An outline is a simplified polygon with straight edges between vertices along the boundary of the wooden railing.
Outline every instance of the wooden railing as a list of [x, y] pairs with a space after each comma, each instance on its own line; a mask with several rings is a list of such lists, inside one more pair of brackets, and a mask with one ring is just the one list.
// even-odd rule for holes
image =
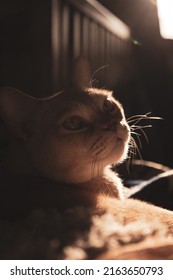
[[104, 85], [113, 87], [122, 77], [123, 70], [127, 63], [130, 49], [130, 32], [129, 28], [109, 11], [96, 1], [94, 0], [82, 0], [78, 1], [72, 0], [52, 0], [52, 63], [53, 61], [52, 70], [53, 70], [52, 75], [54, 91], [65, 86], [69, 77], [72, 63], [75, 57], [80, 54], [84, 54], [89, 58], [93, 72], [99, 68], [104, 67], [97, 74], [95, 78], [99, 80], [100, 86], [104, 86]]
[[23, 5], [23, 1], [17, 1], [14, 8], [14, 0], [8, 0], [6, 4], [4, 0], [5, 13], [0, 11], [0, 35], [1, 39], [0, 54], [1, 69], [0, 84], [3, 86], [12, 86], [36, 96], [43, 96], [51, 94], [66, 87], [74, 58], [80, 54], [84, 54], [89, 58], [92, 69], [92, 73], [102, 66], [103, 68], [93, 78], [100, 81], [100, 86], [114, 87], [128, 75], [126, 68], [129, 63], [130, 39], [130, 32], [128, 27], [95, 0], [33, 0], [27, 1], [27, 5]]

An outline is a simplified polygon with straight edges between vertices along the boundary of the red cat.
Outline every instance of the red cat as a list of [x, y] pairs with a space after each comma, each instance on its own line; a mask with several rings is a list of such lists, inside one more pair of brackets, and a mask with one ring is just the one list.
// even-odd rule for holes
[[113, 96], [112, 92], [102, 89], [92, 88], [91, 83], [91, 78], [88, 61], [80, 55], [74, 63], [72, 83], [66, 90], [46, 98], [34, 98], [12, 88], [2, 88], [0, 92], [0, 115], [6, 126], [12, 134], [10, 145], [5, 158], [1, 164], [1, 206], [1, 214], [3, 209], [5, 216], [14, 217], [27, 213], [36, 208], [44, 208], [55, 207], [60, 210], [82, 205], [92, 207], [98, 214], [105, 210], [111, 211], [119, 223], [126, 224], [138, 220], [150, 222], [160, 222], [167, 226], [169, 232], [173, 234], [173, 212], [136, 200], [124, 198], [124, 187], [117, 174], [110, 170], [110, 164], [118, 164], [127, 158], [130, 136], [130, 128], [127, 123], [122, 106]]

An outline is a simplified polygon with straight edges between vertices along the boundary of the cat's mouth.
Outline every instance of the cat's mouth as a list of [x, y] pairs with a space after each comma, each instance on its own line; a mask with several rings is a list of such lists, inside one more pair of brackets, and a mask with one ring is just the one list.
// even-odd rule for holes
[[126, 142], [124, 137], [119, 137], [121, 136], [115, 137], [116, 136], [109, 138], [111, 137], [102, 137], [102, 136], [99, 138], [97, 138], [93, 145], [91, 149], [92, 155], [99, 160], [103, 160], [108, 157], [109, 157], [110, 154], [118, 153], [122, 152], [124, 146]]

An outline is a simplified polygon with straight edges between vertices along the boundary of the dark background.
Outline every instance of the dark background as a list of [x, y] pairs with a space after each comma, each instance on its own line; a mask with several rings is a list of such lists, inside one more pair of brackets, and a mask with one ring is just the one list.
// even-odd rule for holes
[[[173, 134], [172, 130], [173, 112], [173, 41], [162, 39], [160, 35], [157, 14], [157, 9], [154, 0], [98, 0], [106, 7], [131, 28], [131, 66], [124, 72], [125, 82], [118, 85], [115, 90], [119, 99], [124, 105], [127, 117], [137, 114], [144, 114], [151, 111], [153, 116], [160, 116], [164, 120], [148, 120], [147, 124], [152, 124], [152, 128], [146, 128], [144, 132], [148, 135], [148, 145], [144, 136], [141, 136], [142, 148], [140, 148], [143, 159], [158, 162], [173, 167]], [[47, 1], [0, 0], [0, 53], [1, 51], [0, 62], [1, 77], [0, 81], [1, 85], [19, 87], [16, 81], [20, 76], [20, 88], [30, 90], [39, 88], [38, 76], [43, 84], [44, 91], [47, 92], [50, 87], [49, 71], [47, 71], [51, 66], [50, 56], [44, 54], [50, 52], [50, 46], [51, 38], [45, 34], [50, 27], [49, 7], [47, 4], [52, 1]], [[46, 41], [43, 45], [42, 42], [46, 35]]]
[[153, 115], [162, 117], [164, 121], [151, 121], [153, 126], [148, 135], [147, 130], [145, 130], [149, 137], [149, 144], [147, 145], [143, 141], [143, 151], [141, 151], [144, 158], [149, 160], [153, 160], [173, 167], [173, 83], [173, 42], [170, 40], [165, 40], [161, 38], [159, 31], [159, 26], [157, 14], [157, 8], [153, 1], [149, 0], [118, 0], [114, 1], [108, 0], [98, 0], [114, 13], [130, 27], [132, 34], [132, 38], [135, 42], [132, 44], [133, 60], [135, 67], [134, 79], [131, 80], [131, 84], [126, 88], [128, 99], [132, 98], [131, 103], [133, 103], [133, 113], [145, 113], [145, 110], [151, 111]]

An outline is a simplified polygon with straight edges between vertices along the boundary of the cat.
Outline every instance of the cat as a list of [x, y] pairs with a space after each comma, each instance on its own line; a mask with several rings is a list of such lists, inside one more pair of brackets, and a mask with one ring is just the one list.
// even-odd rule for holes
[[55, 207], [60, 211], [79, 206], [91, 207], [99, 214], [109, 210], [121, 224], [127, 224], [137, 220], [162, 223], [166, 225], [169, 233], [173, 234], [173, 212], [133, 199], [125, 198], [125, 188], [119, 176], [111, 170], [111, 164], [118, 165], [127, 158], [131, 136], [130, 129], [125, 117], [123, 106], [113, 97], [113, 93], [104, 89], [93, 88], [91, 78], [89, 63], [85, 57], [79, 56], [74, 63], [71, 82], [69, 87], [63, 91], [46, 98], [34, 98], [12, 88], [1, 88], [0, 95], [0, 116], [11, 134], [11, 142], [5, 157], [1, 163], [1, 194], [0, 198], [1, 216], [10, 218], [26, 214], [36, 208], [44, 208]]

